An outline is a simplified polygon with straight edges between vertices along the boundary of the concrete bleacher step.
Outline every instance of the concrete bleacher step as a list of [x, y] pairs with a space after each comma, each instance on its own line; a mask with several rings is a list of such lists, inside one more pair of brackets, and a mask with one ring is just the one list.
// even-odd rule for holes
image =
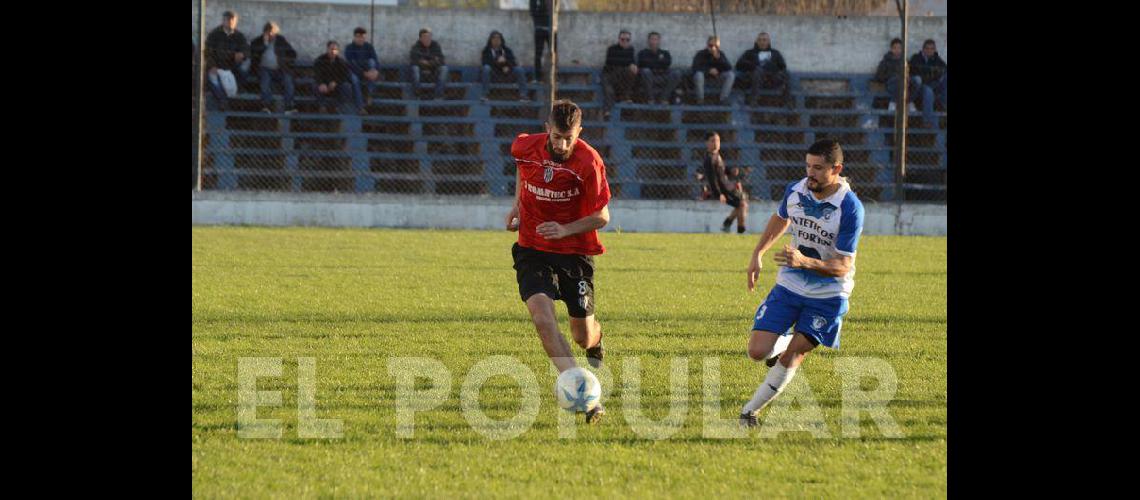
[[[247, 94], [231, 101], [230, 112], [212, 121], [207, 137], [205, 186], [217, 186], [226, 167], [242, 172], [225, 185], [242, 189], [269, 188], [288, 190], [353, 190], [432, 193], [473, 194], [493, 189], [496, 195], [508, 194], [506, 180], [493, 180], [513, 175], [513, 161], [509, 156], [510, 143], [519, 132], [539, 133], [546, 102], [518, 103], [515, 82], [493, 83], [490, 102], [482, 102], [477, 68], [451, 68], [445, 102], [430, 101], [434, 84], [424, 81], [415, 100], [403, 66], [382, 69], [383, 79], [366, 116], [317, 115], [308, 73], [297, 77], [298, 115], [261, 115], [257, 85], [246, 85]], [[611, 119], [601, 120], [601, 89], [596, 68], [570, 68], [560, 73], [560, 97], [576, 97], [585, 114], [583, 137], [606, 158], [612, 190], [617, 196], [625, 186], [649, 198], [692, 198], [695, 184], [688, 176], [704, 157], [704, 132], [711, 129], [721, 132], [723, 157], [734, 166], [759, 169], [757, 179], [745, 183], [778, 198], [784, 186], [782, 176], [802, 177], [802, 155], [807, 143], [821, 137], [834, 137], [845, 143], [848, 176], [859, 183], [860, 196], [882, 189], [890, 178], [894, 115], [886, 111], [887, 95], [862, 77], [817, 75], [793, 80], [794, 109], [787, 109], [776, 91], [762, 91], [760, 108], [744, 108], [739, 88], [728, 105], [663, 106], [618, 103]], [[923, 129], [920, 113], [911, 113], [908, 164], [913, 166], [915, 184], [906, 191], [945, 193], [945, 112], [939, 110], [939, 129]], [[533, 98], [546, 99], [549, 88], [529, 83], [527, 89]], [[275, 105], [280, 109], [280, 86], [275, 84]], [[719, 89], [708, 86], [706, 92], [715, 95]]]
[[798, 112], [784, 110], [780, 111], [754, 111], [748, 112], [749, 123], [753, 125], [767, 125], [796, 126], [800, 125], [800, 115]]
[[677, 141], [677, 130], [670, 128], [656, 128], [630, 127], [625, 129], [624, 139], [638, 141], [651, 141], [675, 144]]
[[702, 110], [696, 111], [690, 110], [686, 110], [681, 112], [681, 124], [713, 124], [724, 125], [732, 123], [732, 112], [729, 110]]

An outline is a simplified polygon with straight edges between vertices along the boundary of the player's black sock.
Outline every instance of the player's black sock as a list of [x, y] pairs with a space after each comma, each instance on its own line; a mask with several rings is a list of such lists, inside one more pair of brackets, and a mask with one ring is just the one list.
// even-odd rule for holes
[[746, 229], [744, 226], [738, 224], [737, 231], [738, 234], [741, 234], [745, 233]]
[[723, 227], [730, 227], [735, 219], [735, 217], [729, 217], [725, 219], [723, 223]]

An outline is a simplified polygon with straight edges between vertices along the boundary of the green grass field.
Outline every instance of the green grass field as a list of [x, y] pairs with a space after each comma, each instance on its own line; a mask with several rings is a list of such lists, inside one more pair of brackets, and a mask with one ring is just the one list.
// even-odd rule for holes
[[[569, 415], [556, 407], [551, 389], [554, 377], [517, 291], [510, 253], [514, 232], [215, 227], [192, 227], [192, 303], [192, 473], [194, 496], [589, 496], [755, 497], [762, 496], [879, 496], [944, 497], [946, 488], [946, 238], [864, 236], [860, 243], [856, 282], [838, 351], [820, 349], [808, 356], [793, 385], [810, 390], [826, 426], [778, 432], [789, 421], [776, 418], [814, 407], [810, 403], [785, 401], [792, 388], [761, 414], [762, 429], [739, 439], [706, 438], [703, 411], [719, 403], [719, 418], [733, 419], [768, 369], [746, 358], [746, 345], [753, 314], [772, 285], [776, 266], [766, 256], [760, 291], [747, 293], [744, 269], [757, 236], [685, 234], [602, 234], [607, 253], [597, 258], [596, 297], [614, 383], [605, 387], [606, 417], [600, 426], [586, 426], [578, 414], [575, 438], [560, 438], [559, 419]], [[514, 439], [492, 440], [471, 427], [460, 410], [460, 388], [474, 364], [494, 355], [512, 356], [532, 370], [541, 388], [539, 414], [528, 430]], [[843, 438], [843, 387], [835, 366], [860, 358], [886, 360], [897, 375], [897, 391], [886, 408], [904, 436], [889, 438], [866, 413], [856, 428], [861, 437]], [[438, 408], [416, 414], [413, 438], [396, 437], [396, 378], [387, 371], [390, 358], [433, 357], [450, 370], [451, 392]], [[257, 419], [280, 419], [282, 433], [279, 439], [238, 438], [238, 358], [281, 358], [282, 376], [257, 378], [257, 391], [279, 391], [281, 405], [257, 407]], [[342, 420], [342, 439], [298, 437], [298, 358], [315, 358], [316, 418]], [[638, 433], [627, 421], [632, 403], [624, 365], [635, 357], [641, 364], [640, 408], [649, 418], [664, 419], [675, 400], [689, 403], [680, 429], [659, 441]], [[522, 408], [523, 389], [502, 375], [490, 378], [478, 394], [482, 409], [493, 419], [508, 419]], [[678, 358], [687, 359], [688, 396], [670, 397], [670, 365]], [[703, 402], [703, 372], [712, 359], [719, 363], [719, 398]], [[569, 334], [564, 304], [557, 309], [564, 333]], [[875, 389], [877, 382], [867, 379], [856, 382], [865, 390]], [[584, 366], [582, 349], [573, 347]]]

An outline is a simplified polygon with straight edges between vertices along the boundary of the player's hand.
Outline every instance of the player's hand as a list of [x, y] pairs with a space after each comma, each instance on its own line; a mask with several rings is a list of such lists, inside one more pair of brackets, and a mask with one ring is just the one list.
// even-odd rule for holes
[[710, 76], [715, 77], [717, 76], [719, 72], [718, 71], [716, 68], [711, 68], [709, 71]]
[[234, 57], [235, 61], [241, 63], [244, 59], [244, 53], [240, 52], [235, 52]]
[[750, 292], [754, 290], [755, 286], [758, 281], [760, 269], [762, 268], [761, 260], [761, 256], [755, 254], [751, 259], [747, 269], [748, 281], [748, 291]]
[[630, 72], [631, 74], [636, 75], [638, 72], [638, 68], [636, 64], [630, 64], [629, 66]]
[[722, 204], [725, 204], [727, 200], [725, 195], [724, 194], [720, 194], [719, 199]]
[[507, 215], [505, 219], [506, 226], [506, 230], [513, 232], [518, 231], [520, 223], [518, 208], [516, 205]]
[[548, 240], [554, 240], [563, 238], [570, 235], [564, 226], [556, 222], [544, 222], [538, 225], [536, 229], [538, 234]]
[[804, 256], [798, 249], [794, 248], [790, 245], [785, 245], [784, 248], [773, 256], [775, 261], [778, 265], [794, 268], [802, 267]]

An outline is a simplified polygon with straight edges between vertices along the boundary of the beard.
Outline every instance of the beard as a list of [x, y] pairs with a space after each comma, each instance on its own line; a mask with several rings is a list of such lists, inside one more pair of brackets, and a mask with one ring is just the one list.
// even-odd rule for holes
[[806, 185], [809, 191], [816, 192], [816, 193], [820, 192], [824, 190], [825, 186], [823, 186], [817, 181], [811, 178], [810, 177]]
[[551, 145], [549, 139], [546, 145], [546, 149], [552, 160], [559, 163], [563, 163], [568, 160], [570, 155], [570, 151], [565, 152], [562, 156], [555, 152]]

